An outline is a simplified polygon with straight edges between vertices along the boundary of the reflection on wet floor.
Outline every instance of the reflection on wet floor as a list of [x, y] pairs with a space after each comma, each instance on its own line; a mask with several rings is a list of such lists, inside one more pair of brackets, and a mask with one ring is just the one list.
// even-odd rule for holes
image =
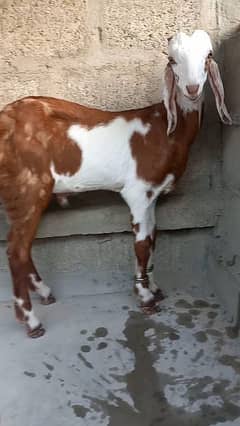
[[[3, 420], [18, 417], [18, 421], [22, 424], [31, 417], [31, 426], [40, 426], [50, 414], [54, 417], [53, 426], [58, 425], [62, 417], [69, 426], [77, 425], [102, 425], [119, 426], [123, 424], [134, 426], [212, 426], [219, 425], [228, 426], [240, 424], [240, 362], [239, 357], [240, 341], [235, 332], [226, 321], [224, 314], [217, 300], [213, 296], [206, 299], [194, 298], [189, 295], [172, 293], [161, 305], [161, 312], [151, 317], [147, 317], [137, 310], [132, 296], [126, 294], [101, 296], [97, 300], [91, 296], [57, 303], [51, 310], [44, 310], [49, 324], [47, 336], [34, 343], [23, 336], [20, 330], [13, 325], [5, 336], [6, 343], [4, 351], [5, 368], [0, 364], [1, 377], [7, 376], [7, 387], [0, 386], [0, 407]], [[48, 400], [42, 413], [27, 410], [28, 402], [34, 395]], [[21, 394], [20, 402], [14, 406], [14, 396], [10, 388], [12, 384]], [[8, 314], [1, 327], [1, 332], [6, 333]], [[7, 421], [3, 426], [18, 426], [19, 423]], [[5, 304], [2, 311], [9, 312]], [[24, 395], [19, 391], [24, 387]], [[5, 373], [8, 364], [8, 375]]]

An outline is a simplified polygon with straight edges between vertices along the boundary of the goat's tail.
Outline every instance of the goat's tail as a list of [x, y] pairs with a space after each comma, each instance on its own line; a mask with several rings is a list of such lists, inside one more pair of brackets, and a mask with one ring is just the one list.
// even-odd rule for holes
[[14, 131], [15, 127], [15, 120], [8, 110], [8, 107], [7, 107], [1, 111], [0, 112], [0, 139], [6, 135], [10, 136]]

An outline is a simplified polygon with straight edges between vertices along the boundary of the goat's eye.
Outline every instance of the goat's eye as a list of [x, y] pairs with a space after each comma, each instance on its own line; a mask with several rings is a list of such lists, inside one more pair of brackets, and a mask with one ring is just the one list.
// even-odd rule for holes
[[171, 65], [176, 65], [177, 64], [176, 61], [172, 58], [174, 57], [169, 57], [168, 60]]
[[210, 51], [207, 57], [209, 59], [211, 59], [213, 57], [213, 53], [211, 52]]

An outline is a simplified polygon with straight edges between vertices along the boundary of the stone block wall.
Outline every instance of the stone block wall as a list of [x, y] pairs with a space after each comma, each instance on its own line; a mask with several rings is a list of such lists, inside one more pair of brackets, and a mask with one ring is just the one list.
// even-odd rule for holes
[[167, 38], [180, 29], [190, 32], [196, 28], [205, 28], [213, 34], [217, 31], [215, 1], [210, 0], [51, 0], [0, 0], [0, 68], [1, 72], [0, 85], [0, 107], [20, 97], [31, 95], [44, 95], [60, 97], [87, 105], [111, 109], [125, 109], [145, 106], [158, 101], [160, 97], [161, 77], [166, 58]]

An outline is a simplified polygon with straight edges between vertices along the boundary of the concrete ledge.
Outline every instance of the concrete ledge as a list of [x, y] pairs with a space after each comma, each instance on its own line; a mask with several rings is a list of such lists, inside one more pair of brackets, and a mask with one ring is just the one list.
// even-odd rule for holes
[[[132, 291], [135, 260], [133, 246], [133, 234], [127, 233], [86, 236], [76, 236], [65, 238], [59, 238], [39, 239], [34, 242], [33, 249], [33, 258], [38, 271], [43, 279], [53, 290], [58, 299], [78, 295], [91, 295]], [[167, 294], [175, 287], [180, 290], [187, 289], [193, 285], [202, 292], [206, 282], [206, 269], [207, 251], [211, 229], [205, 229], [162, 232], [157, 236], [155, 256], [155, 275], [156, 281]], [[0, 301], [9, 300], [12, 296], [12, 286], [5, 252], [7, 244], [0, 242]]]
[[[62, 209], [53, 202], [50, 208], [43, 217], [37, 236], [39, 238], [59, 237], [60, 236], [116, 233], [130, 231], [131, 229], [128, 207], [122, 200], [119, 194], [101, 191], [97, 192], [81, 194], [71, 198], [70, 204], [70, 208]], [[210, 227], [215, 225], [219, 206], [219, 202], [214, 191], [210, 190], [206, 192], [200, 192], [189, 194], [182, 194], [180, 193], [163, 198], [158, 201], [156, 213], [157, 221], [157, 229], [162, 230], [187, 229], [195, 228]], [[0, 241], [5, 241], [8, 230], [8, 226], [4, 212], [0, 210]]]

